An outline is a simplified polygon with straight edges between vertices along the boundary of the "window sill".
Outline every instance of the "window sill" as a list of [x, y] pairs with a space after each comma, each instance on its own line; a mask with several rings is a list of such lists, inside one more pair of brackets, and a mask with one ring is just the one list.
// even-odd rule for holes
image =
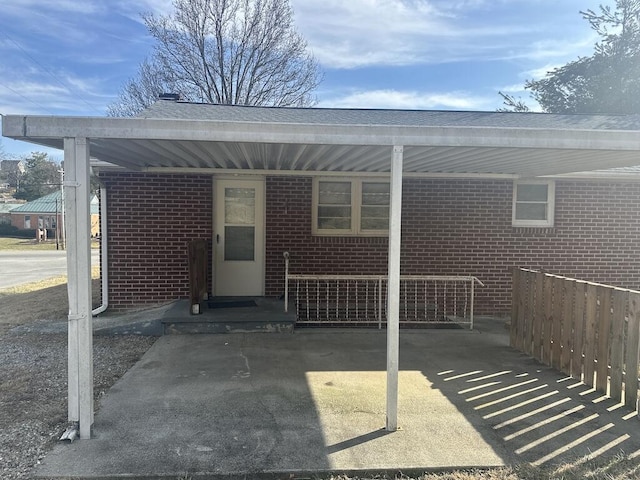
[[539, 236], [540, 237], [549, 237], [556, 236], [556, 228], [553, 226], [512, 226], [514, 235], [529, 237]]

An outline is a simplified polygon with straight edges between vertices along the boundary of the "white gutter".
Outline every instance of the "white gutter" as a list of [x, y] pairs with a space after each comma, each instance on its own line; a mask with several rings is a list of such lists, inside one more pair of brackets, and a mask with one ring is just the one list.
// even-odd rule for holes
[[101, 305], [92, 311], [92, 315], [96, 316], [105, 311], [108, 307], [108, 274], [107, 241], [108, 237], [107, 232], [107, 191], [105, 186], [101, 186], [100, 191], [100, 219], [101, 225], [100, 229], [101, 241], [101, 289], [102, 301]]

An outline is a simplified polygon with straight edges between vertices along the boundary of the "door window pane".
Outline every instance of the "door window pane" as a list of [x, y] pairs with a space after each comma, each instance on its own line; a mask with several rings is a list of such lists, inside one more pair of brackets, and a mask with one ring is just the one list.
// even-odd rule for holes
[[225, 188], [225, 224], [240, 225], [253, 225], [255, 222], [255, 190], [252, 188]]
[[254, 261], [255, 257], [254, 252], [255, 248], [255, 227], [251, 226], [225, 226], [224, 257], [226, 261]]

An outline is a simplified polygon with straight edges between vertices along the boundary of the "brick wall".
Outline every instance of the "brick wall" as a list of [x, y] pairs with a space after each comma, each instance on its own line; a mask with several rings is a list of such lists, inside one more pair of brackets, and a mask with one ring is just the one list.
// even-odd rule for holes
[[[514, 266], [534, 268], [584, 279], [634, 288], [640, 288], [640, 184], [556, 181], [555, 227], [551, 228], [515, 228], [511, 226], [512, 182], [497, 180], [451, 180], [409, 179], [404, 182], [402, 274], [470, 274], [478, 276], [488, 287], [477, 289], [476, 311], [480, 313], [507, 313], [510, 308], [510, 269]], [[107, 184], [109, 195], [110, 304], [116, 309], [188, 297], [187, 241], [194, 238], [211, 238], [212, 182], [210, 176], [152, 175], [133, 173], [102, 174]], [[291, 252], [291, 273], [386, 273], [388, 241], [386, 237], [320, 237], [311, 235], [312, 178], [275, 176], [266, 178], [266, 296], [279, 296], [284, 291], [284, 251]]]
[[196, 238], [210, 239], [212, 228], [212, 181], [210, 176], [174, 175], [156, 175], [133, 173], [103, 173], [100, 178], [106, 183], [108, 194], [108, 230], [110, 307], [116, 310], [130, 308], [138, 305], [164, 302], [178, 298], [187, 298], [189, 293], [187, 253], [187, 242]]
[[[477, 289], [476, 312], [481, 313], [507, 313], [510, 308], [510, 269], [514, 266], [534, 268], [594, 281], [635, 288], [640, 287], [640, 185], [629, 183], [593, 183], [564, 181], [556, 183], [556, 205], [554, 228], [517, 228], [511, 226], [512, 182], [496, 180], [444, 180], [410, 179], [403, 183], [403, 246], [401, 256], [402, 274], [469, 274], [478, 276], [488, 287]], [[388, 243], [386, 238], [367, 238], [315, 237], [311, 235], [312, 179], [272, 177], [267, 179], [267, 230], [266, 295], [280, 295], [284, 288], [283, 250], [291, 253], [291, 273], [385, 273]]]

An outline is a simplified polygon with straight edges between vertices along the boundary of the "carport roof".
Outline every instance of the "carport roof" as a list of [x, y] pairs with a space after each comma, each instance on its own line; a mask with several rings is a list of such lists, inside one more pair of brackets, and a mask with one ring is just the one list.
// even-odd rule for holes
[[391, 146], [404, 146], [404, 171], [409, 174], [430, 175], [478, 175], [524, 177], [606, 169], [640, 164], [640, 115], [565, 115], [528, 113], [398, 110], [325, 109], [226, 106], [160, 100], [135, 118], [5, 116], [2, 135], [56, 148], [62, 148], [64, 137], [89, 138], [92, 158], [134, 170], [161, 172], [186, 172], [251, 170], [257, 173], [336, 172], [365, 172], [371, 174], [388, 174], [390, 168]]

